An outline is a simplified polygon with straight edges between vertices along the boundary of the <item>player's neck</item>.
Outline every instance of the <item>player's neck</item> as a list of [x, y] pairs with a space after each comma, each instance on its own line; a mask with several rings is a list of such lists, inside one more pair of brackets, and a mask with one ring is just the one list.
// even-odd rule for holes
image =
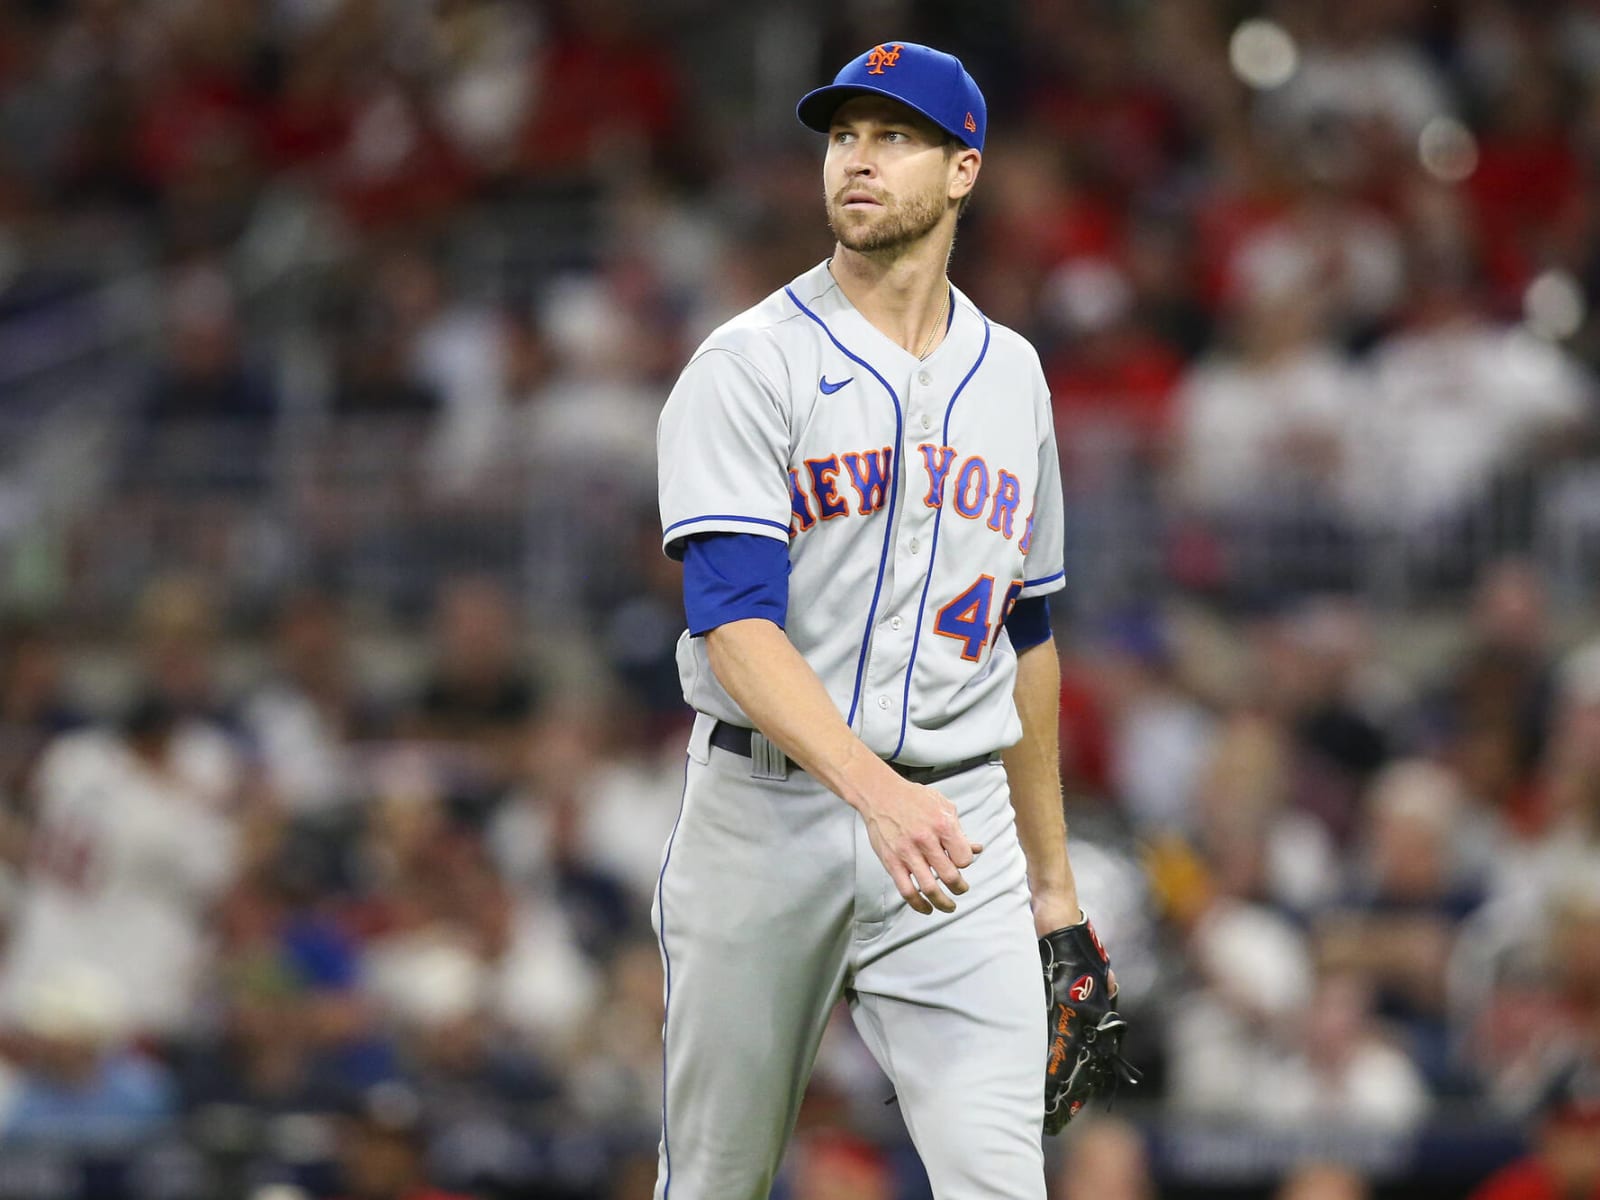
[[846, 298], [871, 325], [913, 355], [929, 353], [943, 340], [949, 284], [945, 272], [951, 248], [949, 239], [925, 238], [890, 258], [857, 252], [837, 244], [828, 268]]

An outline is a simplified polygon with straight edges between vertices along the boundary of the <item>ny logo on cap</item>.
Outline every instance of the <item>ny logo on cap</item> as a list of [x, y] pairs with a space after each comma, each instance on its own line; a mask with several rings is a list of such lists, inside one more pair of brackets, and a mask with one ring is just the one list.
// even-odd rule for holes
[[967, 131], [974, 133], [976, 132], [976, 123], [972, 113], [968, 112], [965, 117], [964, 126]]
[[896, 67], [900, 53], [903, 48], [902, 44], [894, 44], [889, 50], [880, 44], [870, 51], [867, 58], [868, 74], [884, 75], [883, 67]]

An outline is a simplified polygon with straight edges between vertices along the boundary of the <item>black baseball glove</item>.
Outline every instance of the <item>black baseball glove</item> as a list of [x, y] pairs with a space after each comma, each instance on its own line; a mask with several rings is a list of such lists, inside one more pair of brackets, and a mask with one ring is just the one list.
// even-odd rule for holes
[[1046, 1067], [1044, 1129], [1047, 1134], [1056, 1135], [1093, 1097], [1105, 1097], [1108, 1106], [1120, 1083], [1137, 1084], [1141, 1074], [1121, 1057], [1120, 1046], [1126, 1023], [1112, 1005], [1115, 995], [1109, 980], [1109, 958], [1087, 918], [1081, 923], [1052, 932], [1039, 939], [1048, 1002], [1049, 1054]]

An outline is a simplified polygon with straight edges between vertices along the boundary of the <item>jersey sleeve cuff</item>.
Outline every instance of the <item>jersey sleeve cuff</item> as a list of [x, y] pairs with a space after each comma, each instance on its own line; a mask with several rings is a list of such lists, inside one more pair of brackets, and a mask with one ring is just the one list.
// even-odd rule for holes
[[1065, 587], [1065, 570], [1058, 570], [1052, 573], [1037, 578], [1025, 579], [1022, 588], [1018, 594], [1018, 598], [1029, 598], [1048, 595]]
[[683, 561], [685, 540], [697, 534], [714, 533], [733, 533], [761, 535], [781, 541], [787, 546], [790, 539], [789, 525], [766, 518], [745, 516], [736, 514], [707, 514], [675, 521], [664, 528], [662, 546], [664, 551], [672, 560]]

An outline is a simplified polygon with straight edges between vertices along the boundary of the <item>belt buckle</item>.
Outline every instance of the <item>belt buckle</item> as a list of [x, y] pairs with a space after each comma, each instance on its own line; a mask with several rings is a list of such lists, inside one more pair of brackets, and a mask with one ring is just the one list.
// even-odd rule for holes
[[758, 730], [752, 730], [750, 746], [752, 763], [751, 777], [755, 779], [774, 781], [783, 781], [787, 779], [789, 762], [785, 753]]

